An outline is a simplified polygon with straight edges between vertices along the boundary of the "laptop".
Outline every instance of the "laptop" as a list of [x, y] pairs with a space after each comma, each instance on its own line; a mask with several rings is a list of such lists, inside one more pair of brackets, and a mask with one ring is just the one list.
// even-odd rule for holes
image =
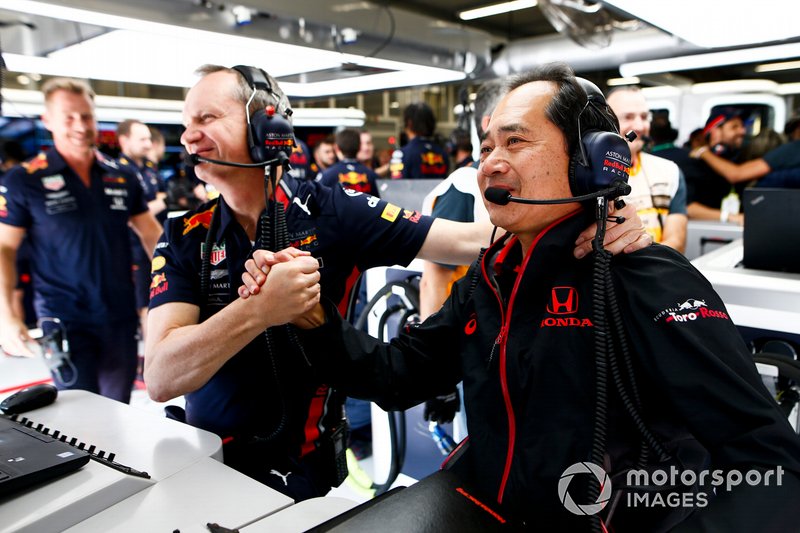
[[743, 194], [744, 223], [743, 240], [743, 266], [752, 269], [800, 273], [800, 189], [747, 188]]
[[78, 469], [87, 463], [90, 458], [89, 454], [4, 416], [0, 416], [0, 498], [15, 494], [24, 489]]

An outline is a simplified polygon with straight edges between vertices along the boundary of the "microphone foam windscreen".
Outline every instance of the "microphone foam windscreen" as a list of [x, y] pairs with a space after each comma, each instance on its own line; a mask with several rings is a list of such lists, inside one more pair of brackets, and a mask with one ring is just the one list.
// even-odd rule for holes
[[194, 167], [200, 162], [197, 155], [188, 153], [185, 149], [182, 153], [182, 159], [184, 164], [188, 167]]
[[511, 195], [509, 191], [503, 189], [490, 187], [485, 190], [484, 195], [487, 200], [492, 203], [499, 205], [507, 205], [510, 201]]

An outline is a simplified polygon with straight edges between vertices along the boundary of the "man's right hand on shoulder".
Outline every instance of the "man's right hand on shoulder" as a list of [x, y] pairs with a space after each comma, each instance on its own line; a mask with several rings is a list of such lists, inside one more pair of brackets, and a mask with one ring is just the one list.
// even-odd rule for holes
[[20, 320], [14, 317], [9, 317], [3, 319], [0, 323], [0, 345], [6, 354], [16, 356], [35, 357], [35, 355], [26, 344], [34, 342], [29, 335], [28, 330], [24, 323]]

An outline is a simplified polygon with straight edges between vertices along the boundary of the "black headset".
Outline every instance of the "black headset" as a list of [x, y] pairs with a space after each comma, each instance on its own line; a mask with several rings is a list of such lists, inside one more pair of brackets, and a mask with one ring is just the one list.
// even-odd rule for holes
[[[279, 157], [279, 152], [283, 152], [288, 158], [295, 143], [293, 129], [289, 119], [294, 112], [287, 106], [281, 111], [281, 98], [273, 89], [266, 73], [261, 69], [249, 66], [238, 65], [231, 67], [243, 76], [252, 90], [250, 97], [245, 105], [245, 112], [247, 119], [247, 134], [250, 156], [254, 163], [262, 163], [273, 160]], [[259, 90], [265, 91], [273, 96], [276, 102], [276, 106], [268, 106], [264, 109], [258, 109], [251, 115], [249, 111], [250, 104]]]
[[[612, 119], [612, 114], [600, 89], [593, 83], [583, 78], [576, 77], [577, 84], [587, 93], [587, 101], [577, 118], [578, 142], [570, 157], [569, 172], [569, 184], [573, 196], [586, 195], [612, 187], [612, 183], [619, 180], [627, 182], [631, 161], [631, 155], [628, 141], [619, 134], [618, 126]], [[606, 119], [613, 131], [605, 131], [594, 129], [581, 132], [581, 116], [590, 105]]]

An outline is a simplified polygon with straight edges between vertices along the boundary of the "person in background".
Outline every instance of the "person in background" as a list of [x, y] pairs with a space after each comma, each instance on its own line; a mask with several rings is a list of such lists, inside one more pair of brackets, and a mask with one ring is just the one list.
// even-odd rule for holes
[[154, 168], [158, 171], [160, 165], [165, 155], [166, 151], [165, 138], [159, 129], [153, 126], [149, 126], [151, 137], [151, 146], [146, 155], [147, 160], [152, 164]]
[[781, 144], [782, 136], [773, 130], [766, 130], [750, 141], [745, 151], [750, 157], [745, 156], [745, 161], [741, 163], [735, 163], [715, 154], [711, 151], [700, 148], [692, 152], [691, 156], [700, 159], [707, 164], [717, 173], [722, 176], [731, 184], [737, 184], [757, 180], [756, 186], [761, 187], [792, 188], [800, 188], [800, 139], [794, 140]]
[[360, 132], [360, 147], [356, 159], [361, 163], [371, 169], [374, 169], [378, 162], [375, 152], [374, 140], [373, 140], [371, 132], [363, 128]]
[[443, 179], [449, 174], [449, 157], [444, 148], [435, 143], [432, 139], [436, 129], [436, 120], [432, 109], [424, 102], [409, 104], [403, 111], [403, 131], [408, 139], [407, 144], [393, 153], [390, 168], [392, 179]]
[[316, 143], [313, 148], [314, 164], [312, 164], [312, 170], [315, 174], [315, 179], [319, 179], [322, 173], [331, 166], [336, 163], [335, 142], [333, 135], [330, 135], [325, 137]]
[[[343, 322], [333, 304], [324, 298], [304, 324], [320, 326], [301, 332], [306, 354], [313, 370], [347, 393], [378, 402], [384, 409], [406, 409], [463, 381], [470, 436], [444, 467], [457, 477], [459, 490], [497, 510], [513, 530], [649, 532], [660, 531], [787, 531], [797, 525], [795, 503], [800, 497], [800, 439], [764, 385], [749, 352], [718, 295], [682, 254], [662, 245], [611, 258], [600, 249], [594, 260], [611, 260], [608, 283], [571, 252], [576, 236], [595, 215], [594, 202], [550, 205], [486, 204], [492, 222], [505, 231], [458, 282], [442, 309], [420, 324], [408, 327], [388, 345]], [[520, 198], [552, 199], [575, 196], [568, 170], [585, 131], [616, 131], [614, 116], [594, 86], [589, 96], [566, 64], [546, 65], [510, 80], [509, 91], [493, 112], [481, 145], [480, 189], [501, 188]], [[702, 491], [706, 498], [683, 505], [634, 506], [631, 495], [660, 494], [660, 501]], [[609, 320], [591, 310], [599, 303], [597, 282], [616, 293]], [[741, 479], [755, 471], [759, 481], [770, 471], [771, 483], [741, 483], [713, 487], [709, 475]], [[646, 474], [658, 469], [682, 480], [662, 483]], [[624, 334], [626, 349], [607, 352], [596, 343], [612, 348]], [[595, 490], [581, 491], [582, 479]], [[646, 475], [641, 482], [631, 472]], [[612, 480], [605, 491], [605, 474]]]
[[[53, 136], [54, 148], [41, 153], [10, 172], [4, 179], [4, 207], [0, 212], [0, 342], [8, 354], [32, 356], [28, 329], [12, 307], [12, 290], [16, 283], [15, 261], [20, 244], [27, 234], [30, 250], [37, 316], [58, 319], [66, 332], [71, 363], [60, 367], [53, 377], [58, 387], [84, 389], [124, 402], [129, 402], [137, 365], [137, 346], [136, 335], [138, 320], [131, 269], [132, 259], [128, 234], [130, 225], [141, 239], [141, 245], [151, 254], [162, 228], [147, 208], [138, 178], [111, 158], [96, 150], [97, 125], [94, 104], [94, 91], [83, 81], [54, 77], [42, 86], [46, 108], [41, 120]], [[53, 320], [42, 326], [46, 335], [58, 328]]]
[[[121, 164], [130, 166], [132, 170], [136, 173], [143, 190], [150, 211], [162, 224], [167, 214], [165, 200], [166, 196], [165, 185], [158, 172], [157, 161], [153, 161], [148, 157], [152, 151], [156, 156], [159, 152], [153, 152], [152, 132], [151, 128], [137, 120], [129, 119], [120, 123], [117, 128], [117, 134], [121, 152], [119, 160]], [[164, 145], [163, 136], [161, 136], [161, 157], [163, 156]], [[149, 265], [149, 256], [146, 261]]]
[[704, 128], [697, 128], [691, 132], [688, 139], [684, 145], [684, 148], [688, 151], [698, 148], [707, 144], [706, 138], [704, 134]]
[[[459, 168], [433, 189], [423, 200], [423, 214], [429, 214], [436, 218], [443, 218], [460, 222], [472, 222], [478, 220], [488, 220], [488, 213], [485, 208], [482, 195], [477, 184], [478, 169], [476, 164], [463, 168]], [[461, 278], [467, 270], [468, 265], [450, 265], [425, 260], [420, 284], [420, 316], [423, 320], [438, 310], [446, 299], [454, 282]], [[474, 120], [479, 139], [484, 134], [483, 123], [487, 121], [496, 104], [505, 93], [503, 80], [494, 80], [483, 84], [478, 90], [475, 102]]]
[[[699, 171], [687, 175], [687, 209], [689, 218], [701, 220], [716, 220], [742, 225], [744, 221], [740, 208], [739, 195], [731, 184], [704, 161], [699, 161]], [[691, 151], [692, 157], [700, 159], [703, 152], [708, 151], [730, 162], [737, 162], [746, 132], [739, 110], [732, 108], [723, 108], [710, 115], [703, 131], [707, 143]]]
[[471, 166], [476, 160], [472, 157], [473, 147], [470, 137], [470, 132], [462, 128], [457, 128], [451, 132], [448, 147], [454, 162], [454, 168], [457, 169]]
[[[150, 212], [155, 216], [159, 223], [163, 224], [167, 217], [166, 187], [158, 172], [157, 164], [148, 157], [153, 149], [151, 129], [139, 120], [127, 119], [120, 123], [116, 129], [121, 151], [119, 159], [121, 165], [130, 169], [137, 177]], [[149, 302], [151, 250], [145, 250], [135, 232], [131, 231], [130, 236], [133, 260], [133, 272], [136, 295], [136, 304], [140, 317], [140, 330], [142, 341], [146, 336], [147, 310]]]
[[320, 180], [322, 184], [330, 187], [340, 185], [345, 188], [365, 193], [376, 197], [380, 197], [376, 182], [377, 174], [356, 159], [360, 148], [360, 142], [361, 136], [358, 130], [347, 128], [335, 133], [335, 150], [338, 161], [322, 172]]
[[[23, 318], [26, 325], [32, 327], [36, 326], [36, 314], [33, 308], [32, 282], [27, 238], [21, 244], [17, 254], [16, 265], [18, 281], [13, 293], [13, 303], [15, 315]], [[0, 170], [0, 185], [3, 185], [3, 178], [7, 172], [24, 161], [27, 157], [21, 144], [17, 141], [9, 140], [4, 143], [2, 147]], [[0, 201], [0, 210], [5, 209], [4, 201]]]
[[649, 140], [652, 115], [642, 92], [638, 87], [621, 87], [609, 92], [607, 102], [619, 120], [620, 130], [623, 134], [633, 130], [636, 134], [636, 138], [628, 143], [631, 150], [632, 164], [628, 182], [632, 189], [625, 201], [633, 204], [655, 242], [669, 246], [681, 252], [685, 250], [688, 219], [686, 212], [686, 190], [680, 168], [672, 161], [644, 152], [645, 142]]

